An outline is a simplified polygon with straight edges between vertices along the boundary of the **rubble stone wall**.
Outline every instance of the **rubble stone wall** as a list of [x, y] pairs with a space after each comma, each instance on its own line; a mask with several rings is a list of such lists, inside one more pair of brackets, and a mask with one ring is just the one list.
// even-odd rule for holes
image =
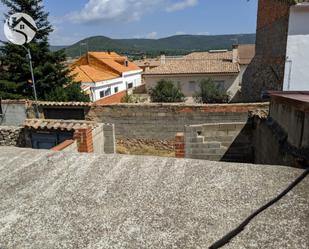
[[0, 146], [12, 146], [23, 147], [25, 143], [25, 141], [23, 129], [22, 127], [10, 126], [0, 126]]

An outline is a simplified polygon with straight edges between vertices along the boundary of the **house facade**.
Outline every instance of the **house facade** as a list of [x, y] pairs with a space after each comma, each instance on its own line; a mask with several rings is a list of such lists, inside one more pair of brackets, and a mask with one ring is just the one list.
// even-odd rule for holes
[[[242, 61], [243, 65], [240, 64], [240, 58], [242, 54], [238, 52], [241, 46], [236, 46], [232, 51], [220, 50], [205, 52], [195, 52], [183, 57], [182, 59], [173, 60], [169, 61], [162, 65], [151, 70], [146, 71], [143, 75], [145, 81], [146, 87], [148, 91], [155, 86], [161, 80], [171, 80], [178, 87], [179, 87], [186, 97], [193, 97], [199, 90], [199, 85], [202, 80], [211, 78], [216, 85], [230, 95], [230, 99], [232, 102], [238, 101], [241, 85], [243, 68], [247, 66], [248, 62]], [[251, 56], [250, 62], [253, 56]]]
[[104, 98], [132, 89], [141, 85], [142, 83], [142, 70], [138, 66], [131, 62], [125, 57], [119, 55], [113, 52], [89, 52], [71, 65], [72, 69], [72, 73], [77, 81], [82, 82], [81, 87], [90, 97], [91, 101], [95, 102]]
[[244, 74], [242, 85], [242, 100], [246, 102], [261, 101], [266, 96], [268, 91], [273, 90], [277, 91], [288, 90], [309, 90], [307, 70], [308, 73], [308, 65], [304, 58], [309, 56], [308, 50], [309, 44], [307, 39], [308, 31], [308, 4], [308, 0], [259, 0], [256, 39], [256, 51], [255, 56], [246, 70]]
[[287, 45], [286, 57], [285, 72], [283, 88], [284, 91], [298, 91], [302, 90], [309, 91], [309, 59], [308, 61], [309, 53], [309, 2], [303, 2], [305, 3], [300, 3], [291, 7], [290, 12]]

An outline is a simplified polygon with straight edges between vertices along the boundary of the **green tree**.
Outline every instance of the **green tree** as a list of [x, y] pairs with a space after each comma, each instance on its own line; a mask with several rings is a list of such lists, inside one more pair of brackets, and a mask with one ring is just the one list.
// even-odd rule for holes
[[[48, 13], [44, 11], [43, 0], [0, 0], [8, 9], [7, 17], [12, 14], [19, 12], [25, 13], [31, 16], [36, 22], [38, 29], [37, 33], [33, 41], [27, 45], [31, 52], [38, 97], [41, 100], [50, 100], [65, 101], [68, 99], [76, 101], [89, 101], [89, 99], [82, 94], [80, 89], [77, 94], [76, 89], [68, 86], [76, 83], [70, 73], [70, 69], [63, 63], [66, 58], [64, 51], [50, 52], [48, 38], [53, 29], [48, 20]], [[23, 96], [25, 98], [33, 98], [33, 91], [29, 63], [26, 50], [22, 47], [7, 42], [0, 49], [0, 59], [1, 63], [0, 78], [4, 87], [0, 94], [15, 97]], [[75, 96], [69, 91], [74, 90]]]
[[200, 82], [200, 90], [196, 93], [195, 97], [195, 101], [199, 103], [228, 103], [229, 99], [229, 95], [218, 85], [215, 84], [211, 78], [207, 79], [205, 79]]
[[184, 95], [179, 88], [176, 87], [172, 81], [164, 80], [160, 80], [154, 88], [150, 89], [149, 93], [150, 95], [151, 101], [154, 102], [160, 103], [160, 102], [164, 103], [183, 102], [185, 101], [185, 97]]

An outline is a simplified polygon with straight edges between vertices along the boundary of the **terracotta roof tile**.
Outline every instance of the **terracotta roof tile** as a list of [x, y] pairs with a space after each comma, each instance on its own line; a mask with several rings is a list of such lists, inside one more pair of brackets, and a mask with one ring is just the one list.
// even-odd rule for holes
[[[89, 52], [78, 60], [71, 65], [72, 71], [72, 75], [74, 75], [76, 80], [86, 83], [95, 82], [113, 79], [121, 77], [123, 73], [132, 71], [141, 70], [138, 66], [131, 62], [127, 60], [127, 58], [116, 53], [112, 52]], [[128, 64], [126, 65], [126, 60]]]
[[96, 122], [86, 121], [66, 120], [57, 120], [37, 119], [26, 119], [24, 122], [23, 126], [26, 128], [35, 129], [35, 130], [40, 129], [67, 130], [66, 131], [76, 130], [82, 128], [89, 128], [93, 129], [97, 127], [98, 126]]
[[43, 101], [39, 101], [38, 104], [40, 106], [56, 106], [73, 107], [88, 107], [92, 106], [92, 103], [90, 102], [55, 102]]
[[183, 59], [175, 60], [170, 61], [165, 64], [158, 67], [150, 70], [145, 73], [145, 75], [150, 75], [179, 74], [206, 74], [229, 73], [239, 73], [240, 69], [238, 63], [232, 63], [231, 56], [231, 52], [222, 53], [214, 54], [206, 52], [204, 53], [193, 53], [187, 56]]

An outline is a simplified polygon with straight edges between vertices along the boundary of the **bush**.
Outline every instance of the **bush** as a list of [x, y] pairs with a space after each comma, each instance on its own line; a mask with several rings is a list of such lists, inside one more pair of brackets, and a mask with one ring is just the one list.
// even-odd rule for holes
[[121, 99], [121, 103], [138, 103], [138, 100], [131, 94], [126, 93], [126, 95], [124, 95]]
[[161, 103], [159, 102], [168, 103], [184, 102], [185, 98], [184, 94], [180, 91], [180, 89], [176, 87], [172, 81], [162, 80], [160, 80], [154, 88], [150, 89], [149, 93], [150, 95], [151, 101], [154, 102]]
[[217, 85], [212, 81], [212, 79], [205, 79], [200, 82], [200, 91], [196, 93], [195, 97], [195, 101], [199, 103], [228, 103], [229, 99], [229, 95]]

